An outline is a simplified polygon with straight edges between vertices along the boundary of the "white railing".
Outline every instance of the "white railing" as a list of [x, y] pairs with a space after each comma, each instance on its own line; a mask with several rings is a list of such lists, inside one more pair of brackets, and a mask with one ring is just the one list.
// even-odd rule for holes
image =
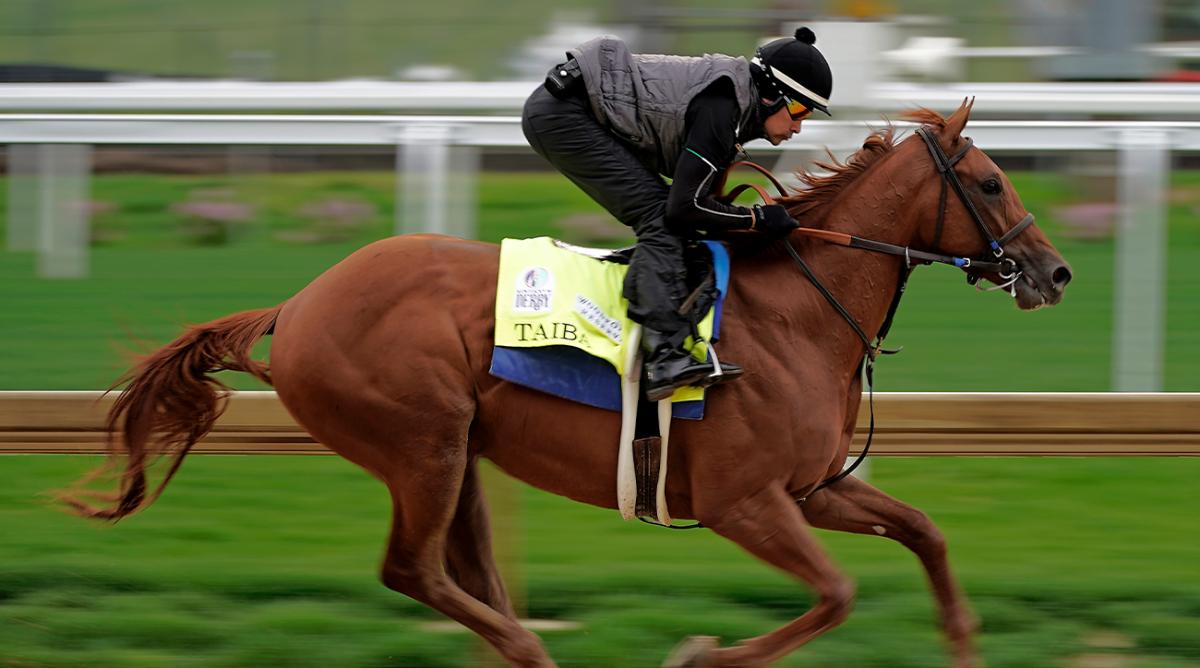
[[[382, 113], [413, 113], [431, 111], [447, 113], [517, 113], [537, 82], [400, 82], [378, 81], [288, 82], [209, 81], [193, 82], [158, 81], [92, 84], [0, 84], [0, 112], [65, 111], [76, 113], [121, 111], [138, 112], [207, 111], [269, 112], [296, 111], [311, 113], [338, 111], [366, 111]], [[966, 97], [975, 97], [978, 112], [1014, 118], [1064, 114], [1075, 115], [1115, 114], [1139, 118], [1200, 117], [1200, 85], [1184, 83], [1065, 83], [1061, 82], [921, 84], [890, 82], [873, 85], [864, 95], [867, 111], [891, 113], [920, 105], [945, 111], [956, 107]]]
[[[528, 148], [517, 117], [466, 116], [306, 115], [188, 115], [0, 114], [0, 144], [33, 144], [60, 143], [141, 145], [202, 144], [229, 145], [365, 145], [382, 146], [401, 145], [414, 128], [444, 128], [446, 143], [457, 146]], [[1173, 150], [1200, 151], [1200, 121], [970, 121], [969, 134], [987, 151], [1065, 151], [1118, 149], [1130, 134], [1161, 133]], [[884, 121], [834, 121], [806, 120], [802, 133], [777, 148], [759, 140], [746, 147], [754, 153], [818, 149], [827, 146], [836, 149], [854, 148], [871, 131], [884, 126]], [[894, 122], [899, 129], [913, 127], [910, 123]]]

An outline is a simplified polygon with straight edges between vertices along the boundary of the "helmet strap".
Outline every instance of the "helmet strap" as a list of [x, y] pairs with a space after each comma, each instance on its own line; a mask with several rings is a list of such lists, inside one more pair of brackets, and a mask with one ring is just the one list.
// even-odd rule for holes
[[[764, 119], [778, 111], [785, 106], [786, 102], [784, 93], [765, 68], [755, 63], [750, 66], [753, 81], [757, 89], [756, 94], [758, 104]], [[772, 101], [764, 102], [765, 98]]]

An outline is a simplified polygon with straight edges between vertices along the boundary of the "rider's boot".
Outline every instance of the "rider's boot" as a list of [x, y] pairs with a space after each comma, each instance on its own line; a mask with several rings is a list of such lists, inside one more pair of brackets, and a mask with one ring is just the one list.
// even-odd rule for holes
[[679, 388], [687, 386], [706, 387], [710, 385], [735, 379], [742, 374], [742, 368], [730, 362], [721, 361], [721, 373], [717, 376], [712, 361], [699, 361], [681, 347], [672, 344], [664, 334], [655, 330], [643, 328], [642, 343], [646, 379], [644, 389], [647, 400], [654, 402], [668, 398]]

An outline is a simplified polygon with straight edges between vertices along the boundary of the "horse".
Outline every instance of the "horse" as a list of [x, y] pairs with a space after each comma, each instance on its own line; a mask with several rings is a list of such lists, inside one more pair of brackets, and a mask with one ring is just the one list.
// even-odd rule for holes
[[[819, 235], [796, 232], [783, 239], [731, 240], [732, 277], [723, 313], [722, 354], [741, 361], [747, 371], [739, 381], [711, 389], [704, 421], [682, 421], [672, 427], [666, 497], [675, 517], [692, 519], [809, 586], [817, 596], [811, 608], [779, 629], [722, 648], [713, 638], [685, 640], [669, 663], [684, 666], [757, 666], [772, 663], [848, 618], [856, 595], [854, 582], [840, 571], [815, 538], [811, 528], [885, 536], [914, 551], [928, 575], [954, 667], [980, 666], [974, 639], [978, 623], [951, 571], [944, 536], [926, 515], [852, 476], [833, 481], [847, 458], [863, 391], [861, 367], [877, 348], [861, 334], [881, 331], [912, 259], [953, 257], [967, 273], [1008, 289], [1020, 310], [1059, 303], [1071, 274], [1066, 262], [1028, 214], [1009, 180], [990, 158], [962, 135], [973, 103], [966, 101], [950, 117], [923, 108], [904, 115], [921, 129], [901, 140], [892, 126], [873, 132], [848, 160], [819, 163], [826, 173], [800, 173], [805, 186], [778, 200]], [[530, 485], [594, 506], [615, 508], [619, 415], [530, 390], [490, 376], [498, 254], [497, 245], [433, 235], [385, 238], [357, 250], [278, 306], [242, 312], [188, 328], [179, 338], [146, 357], [118, 383], [129, 382], [108, 414], [114, 452], [123, 456], [118, 490], [99, 505], [78, 488], [62, 497], [78, 515], [115, 521], [154, 502], [193, 445], [209, 431], [225, 405], [229, 389], [209, 374], [219, 370], [245, 371], [273, 385], [283, 406], [317, 441], [371, 473], [389, 489], [394, 514], [380, 573], [383, 584], [436, 610], [482, 636], [511, 666], [555, 666], [538, 637], [519, 624], [495, 563], [477, 461], [483, 458]], [[827, 241], [853, 234], [895, 253], [860, 252]], [[170, 462], [158, 485], [147, 484], [147, 466], [162, 455]], [[251, 358], [251, 346], [271, 334], [269, 364]], [[828, 296], [794, 266], [794, 255], [828, 286]], [[960, 197], [946, 197], [949, 183]]]

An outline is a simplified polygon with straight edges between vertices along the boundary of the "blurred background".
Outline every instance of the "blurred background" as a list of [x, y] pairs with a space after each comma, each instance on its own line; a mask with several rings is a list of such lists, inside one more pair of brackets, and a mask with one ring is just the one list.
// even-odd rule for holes
[[[362, 0], [6, 0], [0, 14], [0, 390], [94, 390], [108, 388], [138, 352], [170, 341], [183, 325], [280, 302], [352, 250], [388, 235], [434, 230], [488, 241], [547, 234], [580, 244], [614, 246], [632, 242], [626, 230], [529, 150], [516, 122], [523, 100], [567, 49], [601, 33], [619, 34], [639, 52], [752, 54], [757, 44], [809, 24], [834, 70], [833, 119], [805, 122], [804, 132], [779, 150], [760, 142], [746, 146], [750, 156], [786, 177], [830, 152], [843, 158], [897, 112], [923, 105], [948, 114], [970, 95], [977, 99], [967, 133], [1001, 165], [1075, 272], [1064, 302], [1051, 310], [1019, 314], [1004, 293], [976, 294], [953, 269], [918, 270], [890, 338], [906, 351], [879, 364], [877, 389], [888, 391], [1199, 391], [1200, 358], [1200, 3], [1189, 0], [761, 0], [682, 2], [671, 0], [447, 0], [429, 3]], [[461, 666], [494, 663], [471, 637], [437, 625], [433, 613], [377, 584], [374, 572], [387, 525], [385, 493], [364, 474], [335, 457], [210, 457], [190, 460], [158, 506], [113, 528], [90, 526], [55, 512], [45, 496], [97, 462], [81, 455], [0, 458], [0, 666]], [[1194, 458], [882, 458], [870, 466], [871, 481], [929, 513], [945, 529], [957, 567], [983, 621], [982, 651], [993, 667], [1172, 668], [1200, 665], [1200, 549]], [[616, 515], [504, 484], [495, 473], [496, 530], [511, 585], [527, 616], [562, 622], [544, 640], [562, 666], [656, 666], [683, 635], [705, 633], [731, 641], [782, 625], [812, 602], [807, 591], [704, 532], [669, 532], [619, 522]], [[945, 666], [920, 567], [901, 547], [872, 538], [821, 535], [833, 555], [860, 584], [859, 608], [847, 625], [798, 652], [784, 666]], [[238, 389], [264, 389], [248, 378], [224, 378]]]

